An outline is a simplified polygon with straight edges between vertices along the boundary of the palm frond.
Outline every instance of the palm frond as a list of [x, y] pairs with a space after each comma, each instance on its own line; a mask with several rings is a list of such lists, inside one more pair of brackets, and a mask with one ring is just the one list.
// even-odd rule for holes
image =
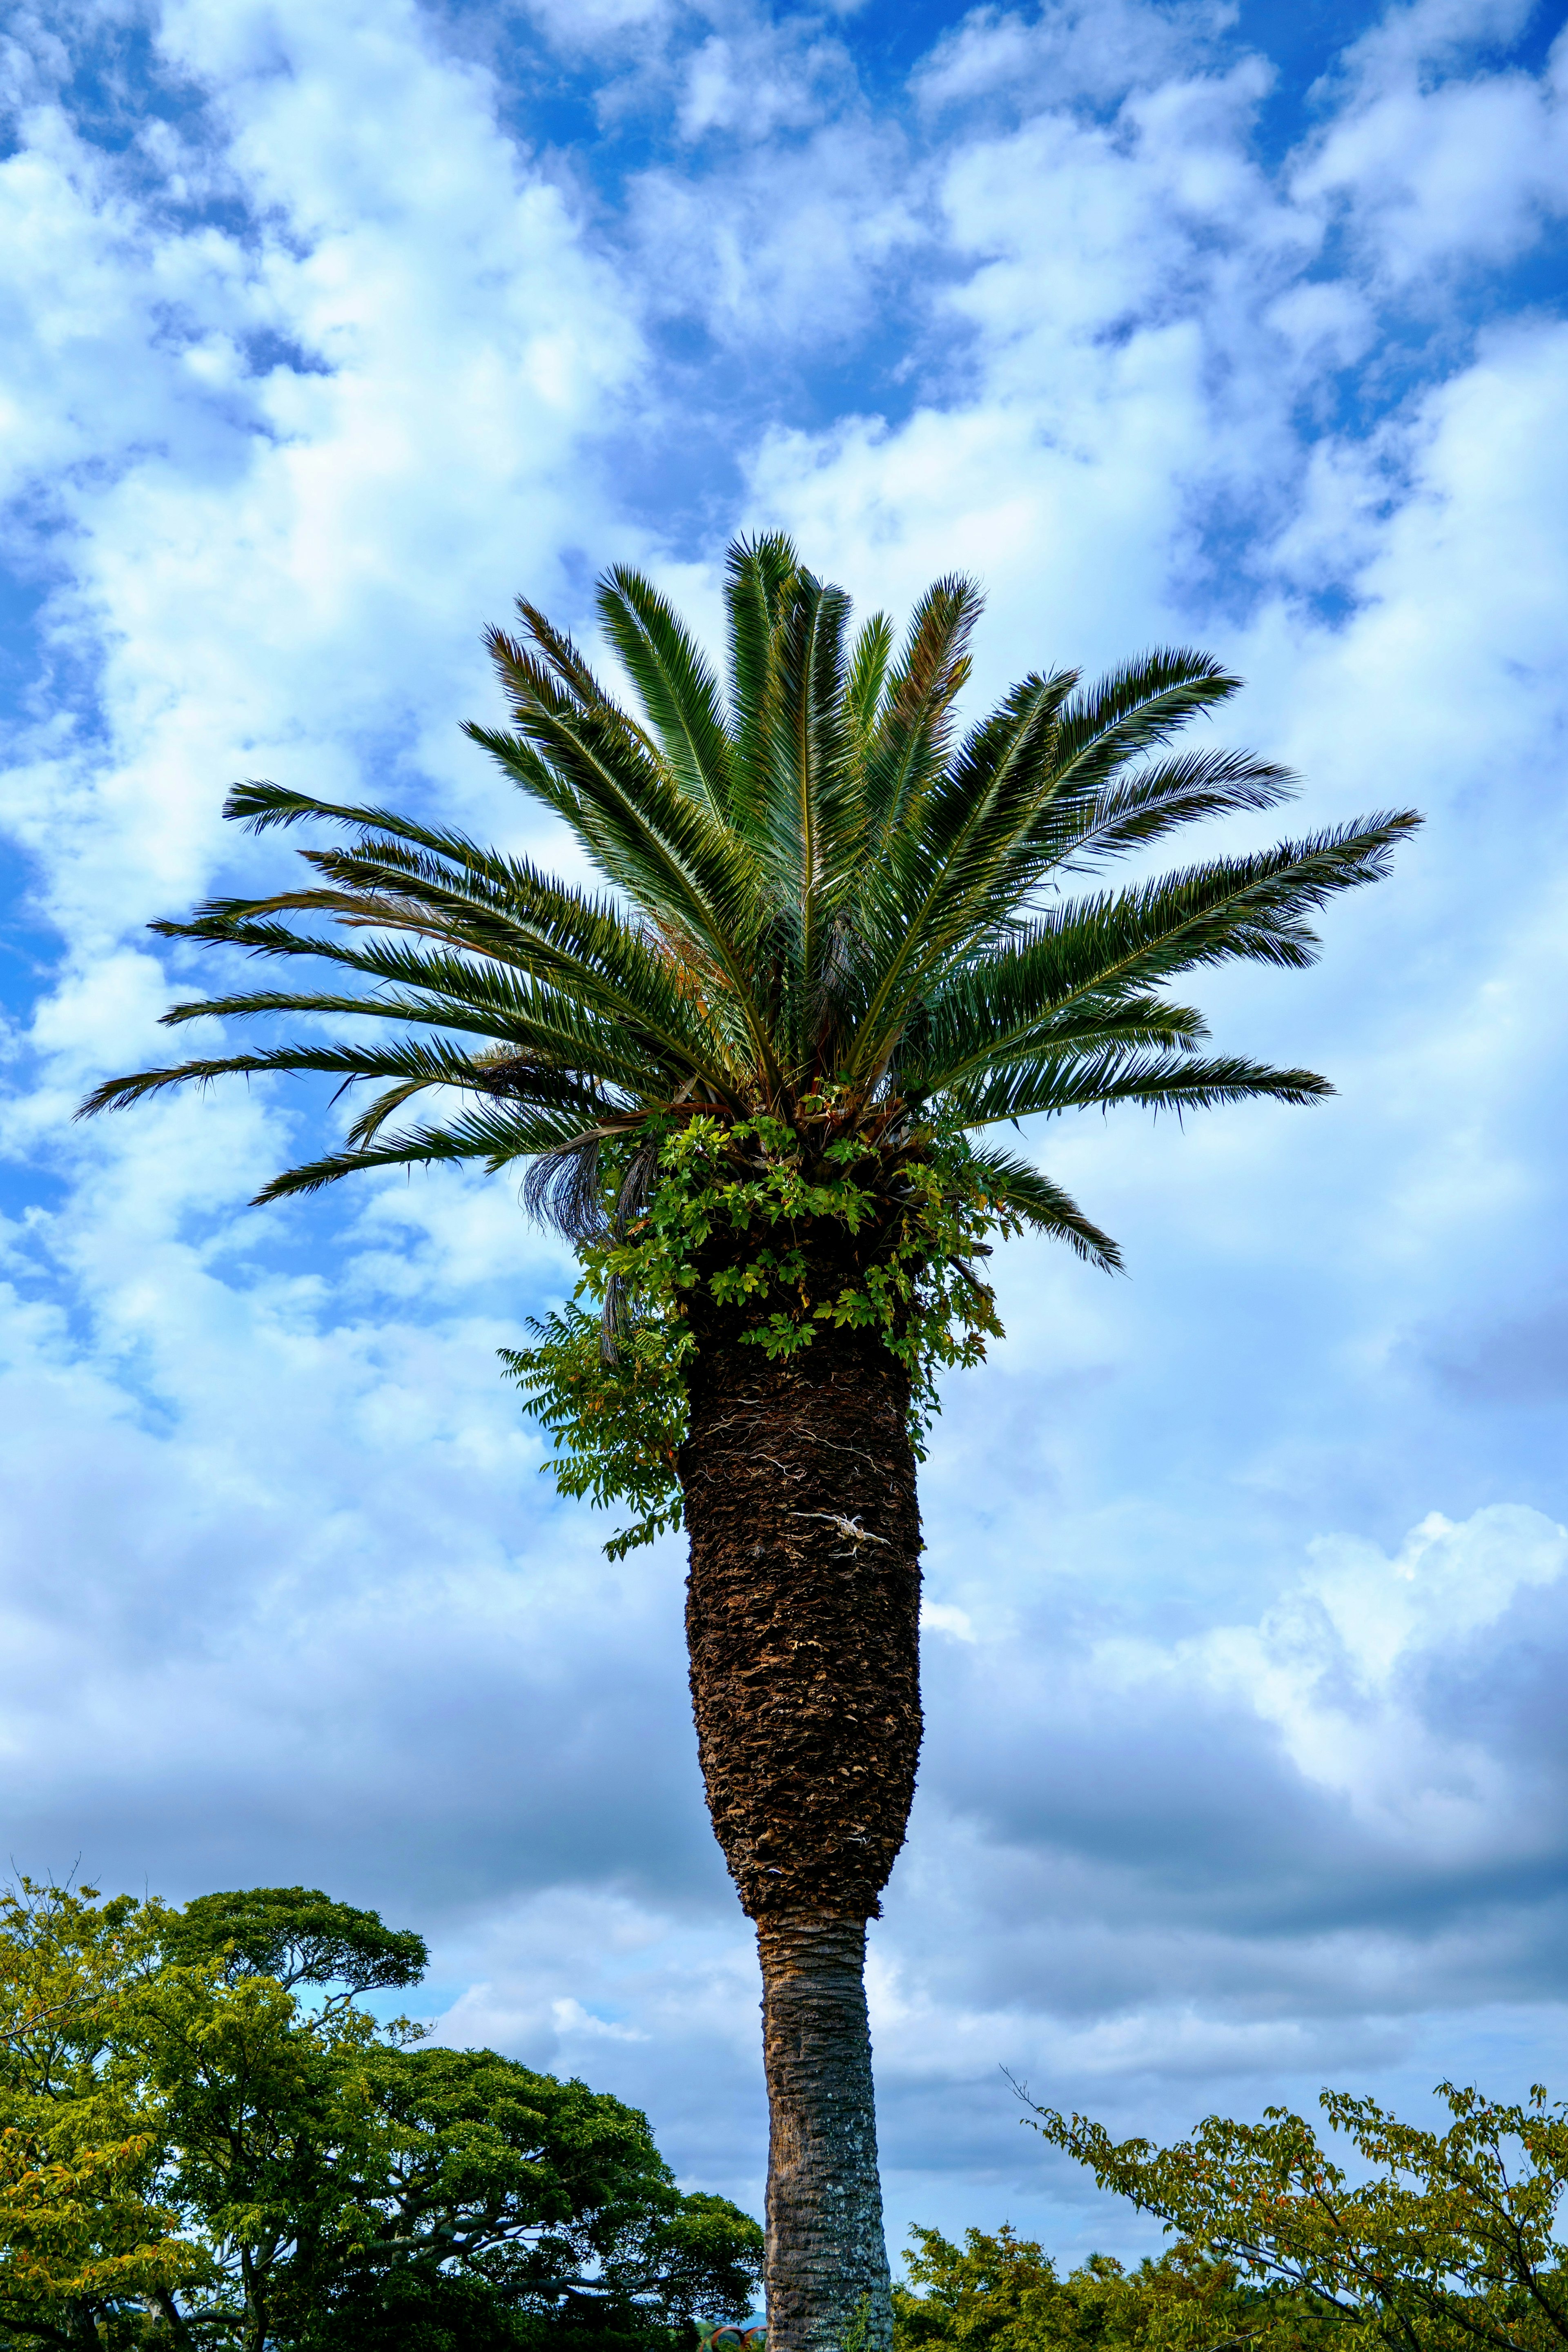
[[565, 694], [584, 709], [608, 713], [647, 743], [646, 731], [607, 694], [571, 637], [555, 627], [539, 607], [521, 596], [516, 599], [516, 608], [526, 635]]
[[1122, 1258], [1115, 1242], [1089, 1220], [1064, 1190], [1027, 1160], [988, 1147], [974, 1150], [967, 1165], [992, 1198], [1032, 1228], [1066, 1241], [1077, 1255], [1107, 1272], [1121, 1271]]
[[967, 1126], [975, 1127], [1130, 1102], [1155, 1109], [1185, 1110], [1264, 1097], [1300, 1106], [1333, 1095], [1332, 1085], [1317, 1074], [1300, 1069], [1279, 1070], [1239, 1057], [1202, 1057], [1190, 1054], [1133, 1053], [1114, 1045], [1090, 1056], [1048, 1049], [944, 1089], [946, 1106]]
[[772, 533], [733, 541], [726, 557], [725, 595], [729, 629], [731, 730], [734, 747], [732, 820], [744, 831], [762, 792], [766, 772], [766, 747], [775, 681], [775, 635], [788, 593], [800, 568], [795, 545], [784, 533]]
[[984, 603], [977, 583], [960, 574], [936, 581], [917, 604], [900, 664], [886, 683], [878, 726], [868, 750], [866, 799], [873, 852], [882, 851], [909, 822], [911, 809], [942, 769], [948, 754], [952, 708], [970, 673], [968, 646]]
[[889, 614], [879, 612], [871, 614], [858, 632], [849, 659], [846, 707], [862, 757], [876, 724], [891, 653], [894, 625]]
[[728, 823], [731, 791], [731, 751], [718, 680], [700, 649], [668, 604], [647, 580], [626, 565], [614, 566], [598, 584], [597, 607], [603, 623], [641, 698], [655, 733], [678, 784], [719, 823]]
[[756, 792], [753, 825], [765, 880], [789, 943], [793, 983], [784, 1013], [789, 1037], [789, 1066], [804, 1066], [816, 1019], [831, 916], [852, 875], [863, 841], [863, 810], [845, 704], [844, 635], [848, 614], [848, 599], [804, 571], [796, 575], [775, 632], [774, 680], [765, 743], [760, 748], [766, 772]]
[[490, 751], [520, 784], [564, 819], [605, 877], [646, 909], [658, 910], [725, 973], [731, 996], [759, 1059], [779, 1083], [767, 1019], [753, 992], [755, 968], [752, 949], [757, 911], [756, 863], [742, 841], [683, 793], [644, 747], [597, 709], [568, 710], [561, 698], [535, 692], [538, 667], [505, 644], [496, 654], [497, 667], [510, 683], [527, 737], [504, 736], [469, 723], [466, 732]]
[[511, 1116], [467, 1112], [446, 1127], [426, 1126], [395, 1131], [379, 1143], [361, 1149], [345, 1149], [282, 1172], [254, 1196], [253, 1206], [318, 1191], [347, 1176], [385, 1167], [428, 1165], [468, 1160], [480, 1161], [486, 1173], [494, 1174], [517, 1161], [548, 1155], [573, 1142], [579, 1129], [565, 1113], [554, 1118], [543, 1112]]
[[[509, 906], [475, 906], [471, 890], [442, 891], [411, 878], [395, 898], [395, 869], [375, 873], [369, 891], [280, 893], [264, 900], [208, 901], [188, 923], [154, 922], [155, 932], [268, 956], [317, 956], [383, 982], [495, 1013], [500, 1034], [513, 1034], [511, 1021], [539, 1017], [542, 991], [552, 1020], [573, 1028], [588, 1016], [620, 1029], [625, 1045], [647, 1054], [660, 1068], [689, 1074], [724, 1097], [735, 1087], [722, 1028], [709, 1022], [642, 937], [616, 912], [561, 887], [537, 887], [529, 868], [516, 867]], [[319, 913], [335, 920], [350, 938], [298, 930], [272, 919], [273, 910]], [[353, 938], [372, 926], [384, 933], [406, 929], [442, 944], [416, 948], [395, 937]], [[192, 1019], [207, 1007], [175, 1008], [174, 1019]], [[359, 1002], [373, 1015], [384, 999], [373, 995]], [[287, 1003], [257, 1003], [258, 1012], [293, 1009]], [[530, 985], [521, 990], [510, 977], [515, 971]]]
[[521, 1194], [524, 1209], [534, 1220], [577, 1242], [601, 1234], [608, 1226], [600, 1194], [600, 1139], [591, 1136], [531, 1158], [524, 1177]]
[[1315, 961], [1321, 943], [1306, 918], [1339, 893], [1384, 878], [1398, 842], [1421, 825], [1419, 814], [1405, 811], [1377, 814], [1363, 823], [1332, 827], [1252, 856], [1218, 859], [1152, 879], [1122, 893], [1062, 902], [1044, 915], [1037, 936], [1055, 932], [1081, 968], [1096, 974], [1092, 984], [1150, 988], [1198, 965], [1233, 960], [1260, 961], [1300, 970]]
[[1025, 679], [977, 730], [924, 797], [920, 829], [909, 828], [905, 856], [880, 862], [868, 882], [873, 897], [874, 982], [846, 1053], [847, 1075], [873, 1085], [894, 1050], [912, 1005], [934, 984], [947, 963], [991, 913], [988, 887], [1035, 805], [1042, 750], [1073, 682], [1071, 673]]
[[1138, 656], [1077, 693], [1061, 709], [1058, 730], [1059, 785], [1079, 788], [1098, 783], [1128, 761], [1162, 743], [1195, 716], [1219, 706], [1240, 689], [1241, 680], [1203, 652], [1187, 647], [1162, 647]]
[[[407, 1093], [433, 1087], [454, 1087], [493, 1097], [500, 1092], [480, 1062], [438, 1045], [404, 1039], [367, 1047], [353, 1044], [280, 1046], [232, 1055], [206, 1057], [105, 1082], [86, 1097], [75, 1115], [79, 1118], [118, 1108], [174, 1086], [194, 1082], [205, 1085], [219, 1076], [312, 1073], [336, 1077], [342, 1087], [375, 1079], [391, 1079]], [[581, 1124], [586, 1119], [616, 1116], [622, 1106], [604, 1091], [595, 1076], [538, 1066], [525, 1099], [536, 1105], [564, 1108]], [[524, 1099], [522, 1088], [511, 1088], [510, 1098]]]
[[[628, 761], [615, 733], [600, 733], [591, 713], [579, 726], [541, 719], [534, 730], [552, 756], [535, 761], [528, 743], [469, 723], [465, 730], [525, 787], [563, 816], [602, 872], [643, 908], [659, 911], [671, 932], [688, 939], [725, 977], [733, 1013], [776, 1092], [781, 1084], [767, 1014], [756, 993], [755, 926], [759, 912], [754, 858], [731, 831], [716, 824], [649, 761]], [[536, 766], [549, 773], [549, 789], [537, 779]]]
[[898, 1065], [900, 1090], [916, 1090], [923, 1097], [977, 1083], [987, 1075], [1040, 1055], [1095, 1056], [1102, 1051], [1152, 1047], [1190, 1053], [1208, 1035], [1207, 1025], [1196, 1009], [1154, 996], [1123, 995], [1109, 991], [1100, 996], [1081, 996], [1060, 1010], [1046, 1009], [1005, 1030], [993, 1029], [981, 1018], [960, 1017], [956, 1007], [949, 1005], [947, 1018], [921, 1031], [918, 1043], [900, 1049]]
[[1116, 775], [1094, 790], [1052, 794], [1023, 845], [1023, 867], [1016, 886], [1020, 898], [1056, 866], [1080, 872], [1130, 851], [1150, 845], [1179, 825], [1234, 813], [1265, 811], [1293, 796], [1300, 786], [1290, 770], [1244, 751], [1207, 750], [1162, 761], [1128, 778]]

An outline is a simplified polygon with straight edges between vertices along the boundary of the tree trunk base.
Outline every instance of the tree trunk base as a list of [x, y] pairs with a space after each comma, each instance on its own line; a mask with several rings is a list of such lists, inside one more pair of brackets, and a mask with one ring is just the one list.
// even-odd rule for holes
[[807, 1915], [762, 1919], [757, 1933], [763, 1983], [764, 2057], [771, 2120], [766, 2222], [769, 2352], [838, 2352], [847, 2337], [854, 2352], [889, 2352], [891, 2309], [876, 2144], [869, 2034], [864, 1985], [866, 1927], [863, 1919]]

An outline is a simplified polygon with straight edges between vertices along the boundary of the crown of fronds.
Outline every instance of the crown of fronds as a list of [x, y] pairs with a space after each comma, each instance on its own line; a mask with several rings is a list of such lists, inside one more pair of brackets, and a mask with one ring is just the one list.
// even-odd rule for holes
[[[305, 992], [247, 991], [175, 1005], [163, 1019], [310, 1016], [313, 1034], [108, 1081], [82, 1107], [91, 1112], [230, 1073], [320, 1072], [368, 1095], [338, 1150], [279, 1174], [258, 1197], [267, 1202], [385, 1166], [473, 1160], [492, 1171], [525, 1162], [524, 1202], [577, 1243], [598, 1321], [572, 1307], [508, 1363], [563, 1450], [552, 1467], [566, 1491], [635, 1501], [644, 1518], [614, 1549], [679, 1522], [683, 1292], [721, 1199], [742, 1255], [777, 1274], [750, 1334], [774, 1353], [807, 1343], [819, 1319], [873, 1321], [909, 1370], [917, 1423], [942, 1365], [973, 1360], [998, 1325], [971, 1261], [986, 1230], [1042, 1229], [1107, 1268], [1117, 1246], [1047, 1174], [987, 1138], [1006, 1121], [1126, 1102], [1180, 1111], [1259, 1096], [1300, 1104], [1332, 1091], [1319, 1075], [1206, 1052], [1202, 1015], [1170, 992], [1187, 971], [1237, 958], [1300, 968], [1319, 950], [1310, 918], [1332, 894], [1378, 879], [1415, 814], [1397, 812], [1109, 887], [1102, 869], [1196, 820], [1268, 809], [1294, 788], [1281, 767], [1234, 750], [1170, 748], [1180, 730], [1231, 697], [1240, 682], [1197, 651], [1159, 649], [1088, 687], [1070, 670], [1030, 675], [963, 735], [954, 719], [981, 599], [967, 579], [939, 580], [918, 604], [900, 649], [882, 613], [851, 634], [848, 598], [803, 567], [787, 538], [768, 534], [729, 550], [727, 681], [647, 579], [617, 566], [600, 582], [597, 614], [638, 706], [616, 700], [542, 611], [520, 601], [520, 633], [488, 635], [511, 725], [467, 728], [525, 793], [562, 820], [605, 887], [596, 896], [447, 830], [256, 782], [235, 787], [225, 812], [258, 832], [317, 820], [345, 837], [302, 852], [310, 879], [294, 891], [211, 901], [162, 934], [336, 967], [342, 982]], [[797, 1303], [799, 1217], [874, 1223], [872, 1255], [832, 1297]]]
[[156, 932], [337, 966], [350, 987], [247, 992], [174, 1005], [164, 1020], [313, 1014], [326, 1035], [114, 1078], [88, 1098], [88, 1112], [231, 1073], [316, 1072], [374, 1092], [336, 1151], [278, 1175], [258, 1199], [311, 1191], [360, 1170], [446, 1160], [529, 1161], [529, 1205], [577, 1238], [605, 1223], [599, 1147], [655, 1119], [775, 1118], [823, 1145], [852, 1133], [889, 1153], [932, 1121], [973, 1134], [976, 1172], [1016, 1215], [1110, 1265], [1115, 1246], [1032, 1164], [985, 1145], [980, 1132], [1029, 1116], [1125, 1101], [1179, 1110], [1259, 1096], [1302, 1103], [1331, 1091], [1320, 1076], [1203, 1052], [1204, 1021], [1167, 992], [1194, 967], [1239, 958], [1301, 967], [1318, 950], [1310, 918], [1333, 893], [1379, 878], [1415, 813], [1389, 814], [1110, 889], [1093, 880], [1104, 865], [1195, 820], [1271, 807], [1293, 788], [1284, 769], [1237, 751], [1168, 749], [1178, 730], [1235, 693], [1239, 681], [1196, 651], [1160, 649], [1086, 688], [1074, 671], [1030, 675], [962, 738], [953, 725], [981, 599], [967, 579], [939, 580], [920, 601], [900, 651], [881, 613], [851, 635], [848, 598], [803, 567], [787, 538], [769, 534], [730, 549], [728, 690], [675, 612], [643, 576], [618, 565], [600, 583], [597, 611], [641, 705], [631, 710], [601, 686], [574, 644], [523, 600], [519, 635], [488, 635], [512, 725], [467, 728], [522, 790], [562, 820], [608, 888], [593, 896], [463, 836], [374, 806], [342, 806], [261, 781], [235, 787], [225, 812], [258, 832], [313, 819], [342, 830], [342, 845], [305, 849], [308, 884], [261, 898], [217, 898]]

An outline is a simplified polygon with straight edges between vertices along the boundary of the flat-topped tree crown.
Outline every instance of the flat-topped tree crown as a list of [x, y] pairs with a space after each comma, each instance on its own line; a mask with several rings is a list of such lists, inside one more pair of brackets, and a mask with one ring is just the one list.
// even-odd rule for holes
[[309, 1016], [297, 1040], [110, 1080], [83, 1108], [97, 1110], [226, 1073], [317, 1072], [369, 1097], [337, 1150], [279, 1174], [258, 1198], [309, 1192], [356, 1171], [457, 1160], [525, 1171], [524, 1201], [577, 1244], [583, 1285], [509, 1362], [554, 1439], [562, 1489], [632, 1508], [616, 1550], [685, 1523], [690, 1536], [688, 1630], [700, 1758], [716, 1833], [760, 1937], [773, 2143], [769, 2176], [770, 2352], [828, 2352], [864, 2309], [869, 2352], [886, 2352], [890, 2326], [861, 1971], [865, 1932], [904, 1835], [920, 1742], [918, 1443], [943, 1368], [974, 1362], [1001, 1327], [977, 1265], [996, 1235], [1032, 1227], [1113, 1269], [1117, 1246], [1054, 1180], [994, 1130], [1089, 1107], [1205, 1108], [1256, 1097], [1304, 1104], [1331, 1091], [1321, 1076], [1210, 1051], [1201, 1013], [1173, 992], [1198, 967], [1242, 959], [1300, 968], [1317, 954], [1312, 916], [1334, 894], [1377, 879], [1416, 815], [1400, 812], [1110, 886], [1102, 869], [1199, 820], [1268, 810], [1293, 788], [1273, 761], [1175, 737], [1234, 694], [1238, 680], [1201, 652], [1159, 649], [1088, 685], [1071, 669], [1031, 674], [966, 731], [956, 716], [981, 599], [968, 580], [941, 579], [921, 599], [900, 646], [884, 614], [852, 630], [849, 602], [773, 533], [731, 547], [725, 681], [651, 583], [619, 566], [599, 583], [598, 618], [633, 692], [622, 702], [535, 605], [488, 639], [510, 723], [468, 728], [523, 793], [563, 824], [602, 886], [582, 890], [451, 830], [259, 782], [235, 788], [227, 812], [258, 830], [317, 821], [343, 837], [308, 850], [300, 888], [212, 901], [163, 934], [331, 968], [306, 992], [247, 991], [175, 1005], [165, 1018]]
[[376, 1912], [337, 1902], [320, 1890], [298, 1887], [227, 1890], [198, 1896], [166, 1919], [161, 1937], [169, 1958], [184, 1964], [223, 1957], [227, 1979], [248, 1974], [273, 1977], [289, 1990], [300, 1983], [340, 1986], [348, 1995], [418, 1984], [428, 1967], [428, 1948], [416, 1931], [388, 1928]]

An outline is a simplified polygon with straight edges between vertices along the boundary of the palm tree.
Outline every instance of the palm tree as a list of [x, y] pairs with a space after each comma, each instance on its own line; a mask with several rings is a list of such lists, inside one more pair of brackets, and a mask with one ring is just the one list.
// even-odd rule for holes
[[[688, 1625], [694, 1712], [712, 1823], [759, 1940], [771, 2125], [766, 2229], [772, 2352], [825, 2352], [854, 2322], [873, 2348], [891, 2333], [863, 1974], [866, 1928], [904, 1838], [920, 1743], [918, 1444], [943, 1363], [973, 1361], [997, 1324], [975, 1263], [989, 1233], [1038, 1229], [1109, 1269], [1117, 1247], [1035, 1164], [984, 1139], [1002, 1124], [1123, 1101], [1181, 1110], [1260, 1097], [1302, 1104], [1332, 1091], [1319, 1076], [1203, 1052], [1204, 1022], [1167, 991], [1190, 968], [1239, 958], [1304, 967], [1318, 946], [1308, 919], [1333, 893], [1379, 878], [1414, 814], [1391, 814], [1110, 889], [1073, 881], [1195, 819], [1268, 808], [1291, 788], [1279, 767], [1215, 747], [1170, 752], [1168, 739], [1239, 683], [1196, 652], [1155, 651], [1087, 688], [1071, 671], [1030, 675], [962, 740], [953, 719], [980, 600], [971, 582], [944, 578], [925, 593], [898, 655], [885, 614], [849, 635], [849, 603], [773, 534], [729, 550], [729, 689], [655, 587], [620, 566], [600, 583], [598, 614], [641, 709], [616, 700], [543, 614], [521, 601], [521, 634], [488, 635], [513, 726], [467, 729], [523, 792], [561, 820], [608, 888], [595, 897], [452, 832], [253, 782], [226, 804], [256, 831], [312, 819], [348, 830], [345, 845], [307, 849], [303, 887], [205, 905], [163, 935], [334, 964], [353, 985], [236, 993], [174, 1007], [164, 1018], [310, 1015], [299, 1040], [110, 1081], [83, 1107], [94, 1111], [229, 1072], [308, 1071], [380, 1088], [336, 1150], [273, 1179], [263, 1202], [386, 1166], [476, 1159], [491, 1172], [529, 1161], [525, 1199], [578, 1243], [600, 1319], [573, 1307], [513, 1361], [563, 1444], [562, 1481], [648, 1507], [635, 1538], [682, 1518], [690, 1535]], [[425, 1123], [397, 1124], [407, 1105], [433, 1093]]]

